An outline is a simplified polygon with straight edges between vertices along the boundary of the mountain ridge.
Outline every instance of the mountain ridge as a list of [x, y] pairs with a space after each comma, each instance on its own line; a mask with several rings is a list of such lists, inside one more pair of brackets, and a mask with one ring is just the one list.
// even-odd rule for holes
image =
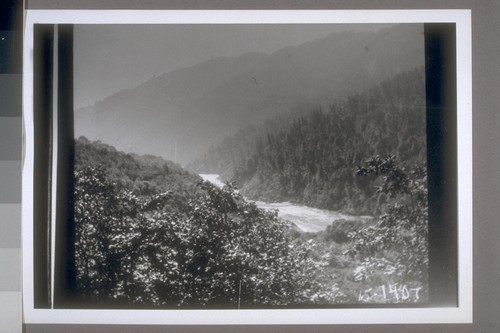
[[[260, 53], [248, 53], [236, 58], [215, 58], [193, 66], [157, 76], [132, 89], [123, 90], [84, 109], [78, 109], [75, 113], [77, 135], [84, 135], [92, 139], [100, 139], [124, 151], [156, 155], [185, 164], [199, 156], [210, 146], [251, 123], [258, 123], [277, 113], [286, 112], [302, 103], [327, 105], [340, 97], [363, 90], [382, 80], [403, 70], [410, 70], [423, 64], [423, 38], [421, 25], [403, 25], [374, 32], [342, 32], [296, 46], [286, 47], [268, 55]], [[176, 155], [175, 146], [179, 147]]]

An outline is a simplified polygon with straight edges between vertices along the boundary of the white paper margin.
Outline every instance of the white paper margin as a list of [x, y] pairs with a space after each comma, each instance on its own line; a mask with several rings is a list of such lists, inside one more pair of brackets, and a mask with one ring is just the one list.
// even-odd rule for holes
[[[32, 324], [131, 324], [154, 325], [216, 325], [337, 324], [405, 324], [428, 323], [471, 323], [473, 318], [472, 303], [472, 128], [471, 17], [470, 10], [257, 10], [153, 10], [27, 10], [23, 51], [23, 111], [25, 142], [23, 164], [22, 226], [23, 252], [23, 308], [24, 322]], [[59, 24], [255, 24], [356, 23], [456, 23], [457, 41], [457, 108], [458, 213], [458, 288], [459, 306], [447, 308], [334, 309], [274, 310], [81, 310], [35, 309], [33, 298], [33, 183], [34, 141], [33, 108], [33, 28], [36, 23]]]

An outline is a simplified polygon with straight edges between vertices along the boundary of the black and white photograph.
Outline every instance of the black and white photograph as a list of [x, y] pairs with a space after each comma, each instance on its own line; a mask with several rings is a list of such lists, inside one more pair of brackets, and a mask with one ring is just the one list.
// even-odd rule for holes
[[442, 56], [455, 55], [456, 24], [434, 25], [416, 22], [334, 23], [154, 24], [84, 24], [34, 25], [34, 133], [45, 139], [48, 149], [35, 144], [33, 255], [33, 303], [35, 309], [150, 310], [314, 310], [458, 307], [458, 232], [456, 173], [448, 167], [458, 160], [448, 148], [458, 149], [456, 139], [446, 139], [457, 132], [456, 60]]
[[85, 302], [139, 306], [214, 308], [255, 308], [370, 303], [426, 303], [428, 271], [425, 92], [423, 24], [312, 25], [221, 26], [107, 26], [74, 26], [75, 138], [75, 248], [76, 296]]

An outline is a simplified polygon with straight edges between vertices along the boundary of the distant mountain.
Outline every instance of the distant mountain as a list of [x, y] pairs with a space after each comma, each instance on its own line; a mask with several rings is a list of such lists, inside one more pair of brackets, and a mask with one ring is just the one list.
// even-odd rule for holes
[[192, 67], [164, 74], [151, 79], [135, 88], [121, 91], [86, 108], [75, 110], [77, 135], [82, 135], [107, 142], [124, 151], [155, 154], [184, 164], [203, 154], [207, 148], [250, 124], [256, 124], [277, 114], [287, 112], [305, 104], [328, 105], [335, 100], [364, 90], [400, 72], [423, 66], [424, 60], [423, 25], [406, 24], [375, 32], [343, 32], [297, 46], [284, 48], [270, 55], [250, 53], [237, 58], [215, 58]]

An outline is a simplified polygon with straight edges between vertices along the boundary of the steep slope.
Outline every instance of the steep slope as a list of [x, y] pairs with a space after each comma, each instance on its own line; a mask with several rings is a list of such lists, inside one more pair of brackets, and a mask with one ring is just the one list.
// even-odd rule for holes
[[217, 173], [227, 180], [237, 181], [242, 194], [252, 199], [271, 202], [292, 201], [315, 207], [339, 210], [360, 214], [376, 214], [385, 200], [367, 180], [355, 176], [356, 168], [373, 155], [385, 156], [392, 154], [398, 158], [398, 162], [407, 167], [426, 163], [426, 136], [425, 103], [423, 70], [414, 70], [399, 75], [378, 85], [362, 94], [358, 94], [332, 104], [328, 111], [312, 110], [300, 117], [280, 122], [280, 126], [273, 126], [271, 122], [261, 127], [252, 127], [228, 138], [190, 166], [193, 170], [203, 173]]
[[147, 197], [166, 192], [171, 192], [172, 198], [169, 203], [174, 210], [179, 211], [185, 210], [189, 199], [193, 198], [200, 191], [197, 185], [201, 180], [201, 178], [185, 170], [178, 165], [155, 156], [147, 155], [128, 154], [116, 150], [113, 146], [97, 141], [92, 142], [84, 137], [80, 137], [75, 142], [75, 171], [79, 172], [87, 168], [98, 168], [102, 170], [108, 180], [116, 184], [118, 190], [128, 191], [139, 197]]
[[[264, 54], [252, 53], [235, 59], [223, 58], [215, 58], [195, 66], [154, 77], [135, 88], [123, 90], [88, 107], [75, 110], [75, 130], [77, 136], [83, 135], [91, 139], [98, 139], [113, 145], [118, 149], [130, 152], [147, 153], [163, 156], [170, 160], [174, 160], [174, 138], [182, 133], [179, 123], [185, 118], [185, 108], [191, 101], [217, 85], [258, 62]], [[166, 127], [156, 128], [158, 123], [166, 123]]]
[[[319, 40], [280, 50], [270, 55], [251, 53], [234, 59], [224, 58], [213, 59], [193, 67], [159, 76], [148, 81], [136, 88], [120, 92], [83, 110], [77, 110], [77, 133], [108, 142], [122, 150], [159, 155], [184, 164], [198, 156], [210, 146], [228, 135], [250, 124], [259, 122], [281, 112], [286, 112], [299, 104], [308, 103], [327, 105], [337, 98], [361, 91], [404, 70], [409, 70], [423, 65], [424, 58], [422, 25], [403, 25], [376, 32], [341, 32]], [[176, 142], [178, 149], [175, 155]]]

